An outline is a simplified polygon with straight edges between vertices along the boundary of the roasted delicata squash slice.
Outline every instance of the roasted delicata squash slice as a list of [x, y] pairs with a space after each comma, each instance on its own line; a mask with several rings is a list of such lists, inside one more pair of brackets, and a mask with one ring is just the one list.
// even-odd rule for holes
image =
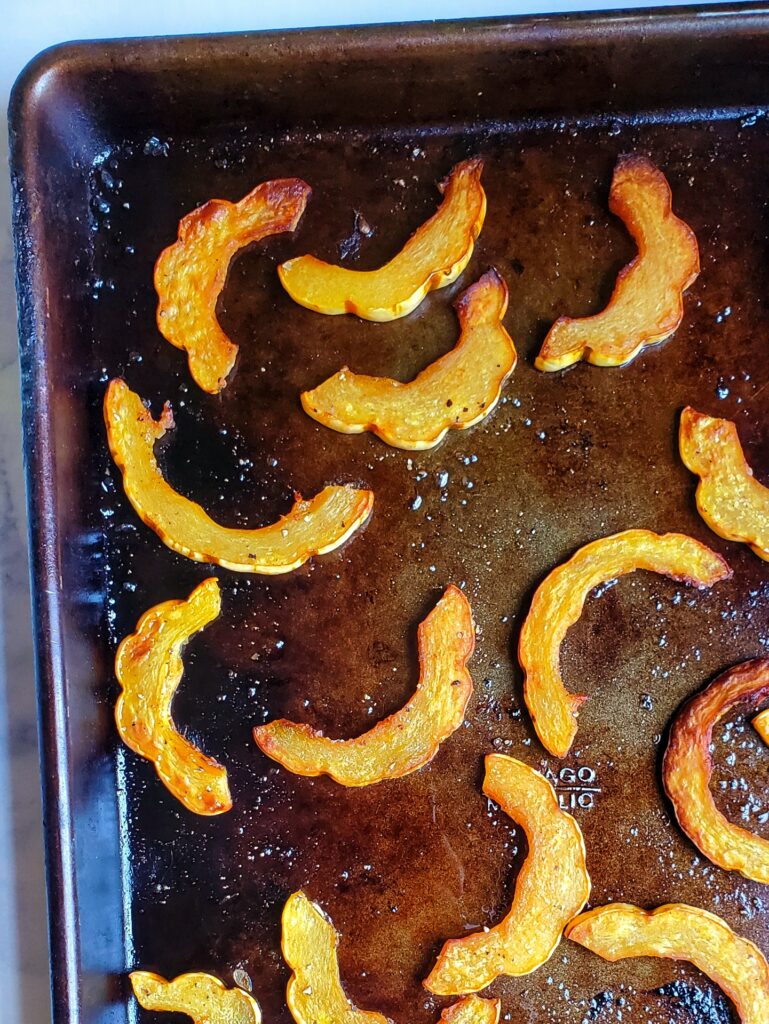
[[415, 694], [404, 707], [355, 739], [333, 740], [307, 726], [280, 719], [254, 729], [254, 738], [262, 751], [295, 774], [310, 776], [326, 774], [342, 785], [358, 787], [404, 776], [424, 766], [435, 756], [441, 743], [463, 723], [466, 707], [473, 690], [473, 681], [465, 665], [474, 650], [475, 634], [470, 604], [460, 589], [451, 585], [418, 629], [420, 677]]
[[554, 569], [537, 589], [521, 632], [519, 643], [519, 660], [524, 672], [524, 694], [539, 740], [553, 756], [565, 757], [576, 735], [578, 710], [588, 697], [568, 693], [562, 681], [560, 669], [560, 648], [567, 631], [580, 617], [586, 597], [597, 586], [638, 569], [656, 572], [677, 581], [703, 589], [732, 576], [731, 569], [722, 557], [695, 539], [682, 534], [672, 533], [661, 535], [640, 528], [602, 538], [584, 546], [570, 560]]
[[284, 960], [292, 972], [287, 985], [287, 1005], [296, 1024], [391, 1024], [387, 1017], [377, 1012], [359, 1009], [347, 998], [341, 983], [337, 953], [338, 937], [333, 924], [317, 904], [311, 902], [301, 890], [292, 894], [286, 902], [282, 915], [281, 944]]
[[440, 1020], [448, 1024], [498, 1024], [501, 1007], [500, 999], [487, 999], [472, 995], [468, 995], [447, 1007], [441, 1013]]
[[320, 313], [331, 314], [353, 313], [369, 321], [390, 321], [405, 316], [416, 308], [428, 292], [452, 283], [466, 267], [483, 224], [486, 208], [486, 197], [480, 182], [483, 163], [478, 157], [456, 165], [441, 188], [444, 198], [439, 210], [414, 233], [404, 247], [389, 263], [374, 271], [360, 271], [329, 264], [309, 255], [292, 259], [279, 266], [279, 275], [284, 288], [297, 303]]
[[669, 904], [649, 912], [635, 906], [617, 903], [590, 910], [579, 916], [566, 930], [567, 937], [611, 962], [632, 957], [656, 957], [689, 962], [709, 977], [732, 1000], [742, 1024], [765, 1024], [769, 1019], [769, 966], [763, 954], [753, 943], [737, 935], [722, 919], [707, 911], [683, 904]]
[[507, 308], [507, 287], [495, 269], [491, 270], [461, 295], [456, 304], [461, 331], [460, 339], [454, 349], [424, 369], [415, 379], [407, 383], [387, 378], [356, 375], [346, 367], [313, 390], [302, 394], [302, 404], [307, 414], [326, 426], [343, 433], [373, 432], [392, 446], [411, 451], [434, 447], [451, 428], [464, 429], [477, 423], [489, 414], [498, 402], [504, 382], [514, 369], [517, 357], [513, 342], [501, 322]]
[[[337, 951], [338, 936], [332, 922], [317, 904], [310, 901], [301, 890], [289, 897], [283, 909], [281, 943], [284, 960], [292, 972], [287, 985], [287, 1005], [296, 1024], [393, 1024], [390, 1020], [376, 1011], [362, 1010], [354, 1006], [345, 994], [340, 977]], [[484, 999], [470, 995], [443, 1009], [440, 1019], [445, 1024], [498, 1024], [501, 1002], [497, 999]]]
[[182, 648], [192, 636], [218, 617], [220, 610], [220, 595], [217, 579], [211, 578], [201, 583], [186, 600], [173, 600], [154, 606], [141, 617], [134, 632], [121, 642], [115, 659], [115, 673], [122, 690], [115, 707], [115, 719], [121, 739], [135, 752], [153, 762], [158, 775], [170, 792], [192, 812], [203, 815], [215, 815], [229, 810], [232, 805], [225, 768], [202, 752], [177, 731], [171, 715], [171, 703], [183, 676]]
[[683, 317], [683, 293], [697, 278], [700, 268], [697, 241], [691, 228], [672, 213], [670, 187], [662, 172], [647, 158], [637, 155], [621, 156], [615, 170], [609, 197], [609, 209], [621, 218], [638, 246], [638, 256], [619, 273], [608, 307], [596, 315], [577, 319], [562, 316], [550, 330], [534, 365], [541, 371], [560, 370], [582, 359], [599, 366], [617, 366], [629, 362], [645, 347], [663, 341], [677, 329]]
[[711, 750], [713, 730], [720, 720], [741, 703], [753, 709], [769, 697], [769, 659], [758, 659], [742, 663], [724, 673], [686, 704], [674, 719], [663, 763], [663, 782], [682, 830], [710, 861], [727, 870], [735, 870], [750, 879], [769, 885], [769, 841], [729, 822], [718, 809], [709, 788], [713, 768]]
[[696, 493], [697, 508], [701, 516], [712, 530], [724, 539], [746, 543], [762, 559], [769, 560], [769, 489], [754, 479], [752, 470], [745, 459], [735, 424], [731, 421], [709, 416], [688, 407], [682, 413], [679, 434], [679, 445], [681, 457], [686, 467], [700, 478]]
[[261, 1014], [259, 1005], [253, 997], [240, 988], [227, 989], [219, 979], [204, 973], [187, 973], [169, 981], [154, 973], [145, 971], [134, 971], [129, 975], [136, 998], [142, 1007], [148, 1010], [163, 1011], [186, 1014], [197, 1024], [261, 1024]]
[[179, 225], [178, 240], [160, 254], [155, 266], [154, 281], [159, 300], [157, 322], [160, 332], [174, 346], [187, 352], [190, 371], [197, 384], [205, 391], [215, 393], [220, 391], [233, 367], [238, 349], [221, 328], [216, 317], [216, 304], [225, 283], [231, 258], [242, 248], [277, 233], [292, 231], [297, 227], [311, 193], [310, 187], [300, 179], [290, 178], [262, 183], [237, 203], [215, 198], [184, 216]]
[[520, 976], [533, 972], [549, 959], [560, 941], [563, 929], [584, 906], [589, 897], [591, 885], [586, 865], [585, 845], [580, 827], [572, 817], [560, 808], [552, 785], [537, 771], [508, 755], [487, 755], [483, 792], [524, 829], [528, 844], [528, 856], [518, 876], [512, 907], [502, 922], [494, 927], [446, 943], [424, 985], [430, 991], [443, 996], [478, 991], [502, 975]]
[[286, 573], [300, 566], [311, 557], [332, 551], [347, 540], [368, 518], [373, 504], [373, 492], [346, 486], [328, 486], [308, 501], [297, 498], [291, 511], [275, 523], [258, 529], [226, 528], [213, 521], [199, 505], [174, 491], [161, 474], [154, 453], [154, 445], [173, 425], [172, 411], [167, 403], [159, 420], [154, 420], [138, 395], [130, 390], [122, 379], [110, 381], [105, 397], [104, 410], [110, 452], [122, 474], [125, 493], [138, 515], [168, 547], [195, 561], [213, 563], [236, 571], [266, 574]]

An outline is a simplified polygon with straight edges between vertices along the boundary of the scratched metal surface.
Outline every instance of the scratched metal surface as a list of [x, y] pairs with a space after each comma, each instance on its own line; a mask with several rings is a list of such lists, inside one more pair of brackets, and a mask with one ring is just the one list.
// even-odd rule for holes
[[[287, 895], [301, 886], [328, 911], [341, 935], [341, 970], [350, 997], [401, 1022], [428, 1024], [445, 1004], [419, 986], [444, 939], [495, 923], [506, 911], [526, 848], [522, 833], [481, 795], [482, 757], [492, 749], [510, 753], [549, 775], [585, 832], [594, 905], [617, 899], [649, 906], [680, 900], [713, 910], [769, 953], [769, 919], [764, 888], [710, 866], [681, 835], [660, 790], [659, 761], [669, 720], [682, 701], [728, 665], [767, 651], [767, 566], [744, 548], [718, 539], [695, 514], [692, 479], [676, 455], [677, 416], [684, 403], [735, 420], [758, 479], [769, 481], [767, 268], [769, 125], [757, 97], [736, 110], [668, 108], [652, 118], [637, 116], [643, 102], [581, 121], [577, 109], [538, 120], [461, 124], [455, 112], [436, 122], [287, 129], [231, 106], [204, 128], [156, 131], [148, 114], [108, 134], [75, 170], [87, 184], [89, 256], [60, 274], [77, 295], [76, 341], [49, 357], [46, 381], [53, 426], [62, 587], [73, 591], [62, 645], [68, 666], [69, 742], [81, 950], [78, 972], [82, 1020], [152, 1019], [132, 1006], [124, 971], [139, 966], [166, 974], [208, 969], [229, 982], [245, 971], [269, 1021], [288, 1022], [283, 996], [287, 973], [279, 953], [279, 914]], [[377, 493], [373, 519], [344, 548], [282, 578], [251, 578], [191, 563], [169, 551], [133, 515], [106, 453], [100, 405], [107, 379], [120, 373], [157, 410], [170, 398], [178, 425], [161, 453], [168, 479], [226, 524], [261, 525], [287, 509], [294, 489], [310, 495], [329, 482], [355, 481]], [[492, 264], [511, 289], [506, 325], [517, 345], [520, 362], [491, 418], [424, 453], [397, 452], [371, 436], [348, 437], [325, 430], [302, 413], [297, 396], [342, 366], [407, 379], [456, 342], [452, 300]], [[479, 628], [471, 669], [476, 685], [466, 722], [424, 771], [360, 791], [290, 775], [261, 755], [250, 738], [253, 724], [286, 715], [342, 737], [361, 731], [402, 704], [416, 684], [415, 628], [449, 581], [466, 589]], [[702, 255], [702, 275], [687, 294], [684, 324], [672, 339], [616, 371], [585, 366], [543, 376], [532, 360], [553, 318], [597, 311], [634, 247], [606, 207], [613, 162], [623, 152], [647, 153], [667, 173], [677, 211], [695, 229]], [[544, 756], [523, 704], [514, 646], [532, 591], [550, 569], [592, 538], [631, 527], [686, 531], [725, 554], [735, 577], [704, 594], [642, 572], [594, 593], [563, 647], [567, 686], [590, 694], [572, 753], [561, 763]], [[315, 192], [299, 230], [243, 253], [233, 265], [218, 311], [225, 330], [241, 347], [236, 370], [220, 397], [206, 396], [193, 385], [184, 358], [155, 331], [152, 265], [183, 213], [213, 195], [237, 199], [258, 181], [285, 175], [304, 176]], [[150, 766], [119, 746], [110, 714], [117, 690], [109, 665], [117, 643], [151, 604], [184, 595], [213, 570], [223, 587], [223, 615], [189, 644], [174, 713], [182, 730], [227, 766], [235, 807], [210, 821], [190, 815], [164, 790]], [[456, 284], [432, 295], [409, 318], [383, 325], [317, 315], [292, 304], [274, 274], [278, 261], [305, 251], [362, 268], [380, 265], [437, 206], [436, 183], [461, 157], [482, 154], [489, 213], [470, 265]], [[643, 959], [611, 966], [567, 942], [531, 977], [496, 981], [505, 1019], [526, 1024], [596, 1022], [725, 1024], [731, 1011], [714, 986], [685, 966]], [[742, 718], [717, 734], [714, 791], [725, 813], [769, 838], [768, 753]], [[375, 228], [372, 237], [354, 236], [356, 210]]]

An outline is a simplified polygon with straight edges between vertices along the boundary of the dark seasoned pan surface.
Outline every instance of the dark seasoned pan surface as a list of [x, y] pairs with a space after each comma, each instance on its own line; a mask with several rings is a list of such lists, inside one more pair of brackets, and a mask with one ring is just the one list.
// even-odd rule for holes
[[[595, 906], [615, 899], [648, 906], [681, 901], [713, 910], [769, 954], [769, 923], [764, 887], [709, 865], [681, 834], [662, 795], [658, 769], [668, 723], [681, 702], [727, 666], [767, 651], [768, 569], [748, 548], [719, 540], [696, 515], [693, 480], [676, 453], [677, 418], [684, 404], [735, 420], [757, 478], [769, 484], [769, 273], [767, 269], [769, 132], [761, 109], [668, 111], [644, 118], [632, 106], [609, 117], [466, 122], [460, 109], [439, 123], [290, 128], [239, 110], [233, 101], [202, 129], [155, 130], [150, 112], [109, 135], [97, 156], [68, 171], [88, 182], [88, 257], [50, 271], [75, 294], [68, 345], [48, 357], [46, 384], [53, 434], [62, 585], [73, 608], [63, 649], [83, 670], [70, 678], [69, 758], [77, 832], [75, 850], [82, 915], [82, 1000], [89, 1012], [130, 1001], [126, 969], [210, 970], [228, 982], [246, 973], [269, 1023], [286, 1024], [286, 970], [279, 952], [279, 915], [287, 895], [301, 887], [327, 910], [339, 931], [342, 979], [352, 1000], [405, 1024], [428, 1024], [446, 1003], [420, 988], [443, 940], [497, 922], [506, 911], [527, 846], [522, 832], [481, 795], [482, 755], [498, 749], [550, 774], [585, 833]], [[158, 410], [170, 399], [178, 426], [159, 449], [168, 480], [225, 524], [260, 526], [287, 510], [294, 490], [309, 497], [327, 483], [349, 481], [375, 490], [373, 518], [343, 548], [283, 577], [248, 577], [192, 563], [166, 549], [131, 510], [107, 453], [100, 407], [107, 380], [118, 374]], [[407, 379], [454, 344], [458, 329], [451, 301], [493, 264], [511, 290], [506, 324], [520, 361], [491, 417], [427, 452], [400, 452], [371, 437], [329, 432], [302, 413], [298, 396], [340, 368]], [[466, 722], [425, 770], [359, 791], [291, 775], [258, 752], [252, 726], [285, 715], [340, 737], [356, 734], [402, 705], [417, 683], [416, 627], [450, 581], [466, 589], [479, 629], [471, 669], [476, 685]], [[618, 370], [579, 366], [555, 375], [535, 372], [532, 360], [555, 317], [598, 312], [635, 248], [606, 205], [612, 170], [619, 153], [647, 153], [669, 177], [676, 211], [698, 235], [703, 272], [685, 297], [685, 320], [673, 338]], [[589, 695], [572, 753], [561, 763], [545, 756], [528, 721], [514, 649], [533, 589], [550, 570], [590, 539], [632, 527], [689, 532], [726, 555], [735, 577], [702, 594], [651, 574], [637, 573], [594, 593], [562, 649], [565, 684]], [[162, 339], [154, 324], [153, 263], [185, 212], [213, 196], [237, 200], [260, 180], [297, 175], [311, 183], [314, 194], [298, 230], [246, 250], [234, 262], [219, 307], [220, 322], [241, 350], [234, 373], [220, 396], [207, 396], [192, 383], [184, 355]], [[111, 715], [118, 689], [110, 665], [117, 644], [150, 605], [186, 594], [212, 572], [222, 584], [223, 615], [189, 644], [174, 714], [182, 730], [228, 768], [235, 809], [213, 820], [194, 817], [170, 796], [147, 763], [119, 745]], [[294, 305], [278, 283], [276, 263], [304, 251], [364, 269], [385, 262], [439, 203], [436, 184], [457, 161], [481, 153], [489, 211], [471, 263], [456, 284], [428, 296], [414, 314], [388, 325], [320, 315]], [[669, 962], [640, 960], [611, 965], [564, 941], [546, 966], [527, 978], [498, 980], [490, 989], [514, 1024], [726, 1024], [729, 1004], [701, 974]], [[768, 751], [740, 717], [716, 731], [714, 793], [729, 817], [769, 838]], [[369, 237], [355, 231], [358, 212], [374, 230]]]

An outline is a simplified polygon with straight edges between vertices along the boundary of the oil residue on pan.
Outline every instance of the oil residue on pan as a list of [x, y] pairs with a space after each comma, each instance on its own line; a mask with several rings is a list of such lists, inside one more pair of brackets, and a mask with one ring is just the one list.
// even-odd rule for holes
[[[212, 822], [194, 818], [175, 805], [143, 762], [127, 757], [124, 839], [130, 870], [131, 966], [248, 977], [269, 1021], [287, 1022], [283, 993], [287, 973], [279, 954], [279, 913], [288, 894], [301, 887], [328, 910], [342, 936], [340, 968], [351, 998], [405, 1023], [428, 1024], [443, 1005], [419, 985], [443, 940], [496, 922], [509, 902], [526, 839], [480, 792], [484, 753], [506, 751], [547, 773], [584, 830], [595, 905], [617, 899], [649, 906], [677, 900], [712, 909], [769, 953], [769, 927], [762, 887], [713, 868], [683, 839], [661, 794], [657, 768], [668, 721], [681, 701], [724, 667], [769, 647], [766, 567], [746, 549], [717, 540], [695, 514], [692, 480], [675, 453], [677, 413], [686, 404], [734, 419], [758, 474], [769, 462], [766, 436], [769, 311], [765, 303], [766, 183], [769, 137], [758, 117], [558, 123], [427, 133], [259, 136], [245, 126], [223, 128], [219, 137], [134, 138], [105, 154], [92, 173], [93, 331], [107, 376], [121, 375], [155, 406], [170, 398], [179, 425], [164, 463], [170, 482], [228, 525], [268, 523], [288, 506], [293, 488], [312, 494], [327, 482], [352, 481], [375, 490], [376, 508], [368, 528], [342, 549], [281, 579], [245, 579], [221, 572], [223, 615], [189, 649], [174, 716], [192, 738], [199, 734], [228, 768], [235, 810]], [[341, 368], [408, 379], [453, 345], [456, 330], [451, 299], [493, 264], [511, 289], [506, 323], [521, 360], [491, 418], [424, 453], [395, 452], [371, 436], [347, 437], [325, 430], [302, 413], [297, 396]], [[250, 739], [253, 725], [280, 716], [308, 722], [334, 737], [354, 734], [400, 706], [415, 686], [415, 627], [449, 581], [466, 589], [478, 626], [478, 647], [470, 666], [477, 685], [466, 722], [425, 769], [407, 778], [358, 791], [288, 774], [262, 756]], [[564, 374], [540, 374], [531, 365], [547, 328], [560, 314], [583, 315], [603, 308], [618, 269], [634, 254], [632, 244], [605, 204], [616, 155], [633, 150], [651, 155], [671, 182], [676, 210], [697, 232], [703, 273], [686, 296], [684, 323], [671, 340], [615, 371], [581, 365]], [[550, 569], [588, 540], [630, 527], [686, 531], [727, 554], [735, 578], [704, 594], [643, 573], [599, 589], [567, 639], [562, 654], [566, 683], [591, 693], [574, 749], [562, 764], [544, 757], [523, 707], [514, 644], [533, 589]], [[237, 198], [261, 179], [299, 175], [313, 186], [313, 197], [296, 238], [276, 238], [239, 256], [219, 304], [220, 323], [241, 349], [236, 371], [220, 397], [206, 396], [191, 383], [183, 357], [155, 334], [151, 266], [184, 212], [214, 194]], [[293, 304], [277, 283], [276, 262], [304, 251], [366, 269], [383, 263], [435, 206], [434, 185], [457, 160], [478, 151], [486, 159], [487, 220], [469, 267], [453, 286], [430, 295], [414, 315], [386, 325], [316, 315]], [[498, 980], [489, 991], [502, 998], [504, 1019], [529, 1024], [727, 1022], [731, 1011], [715, 987], [689, 968], [649, 959], [608, 965], [566, 941], [546, 966], [527, 978]], [[114, 646], [149, 605], [186, 594], [203, 571], [171, 553], [135, 521], [104, 450], [98, 454], [103, 475], [110, 645]], [[743, 719], [736, 719], [717, 735], [715, 793], [724, 812], [769, 837], [768, 754]], [[95, 435], [103, 380], [92, 386]], [[106, 679], [100, 697], [113, 701], [116, 687]]]

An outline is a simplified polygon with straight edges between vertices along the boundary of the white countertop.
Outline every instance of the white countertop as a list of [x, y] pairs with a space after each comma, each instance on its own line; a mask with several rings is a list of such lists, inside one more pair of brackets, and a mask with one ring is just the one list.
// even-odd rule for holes
[[[0, 792], [4, 797], [0, 802], [0, 1024], [43, 1024], [50, 1020], [46, 924], [34, 681], [27, 578], [26, 513], [20, 451], [20, 405], [7, 176], [5, 185], [0, 187]], [[643, 5], [639, 1], [607, 0], [591, 3], [538, 0], [345, 0], [287, 0], [267, 6], [264, 0], [219, 0], [214, 4], [200, 0], [6, 0], [0, 36], [0, 109], [5, 110], [11, 85], [22, 67], [39, 51], [52, 44], [73, 39], [217, 32], [324, 25], [623, 8]], [[7, 139], [3, 113], [0, 128], [0, 162], [7, 165]], [[680, 0], [658, 0], [658, 6], [677, 6]]]

